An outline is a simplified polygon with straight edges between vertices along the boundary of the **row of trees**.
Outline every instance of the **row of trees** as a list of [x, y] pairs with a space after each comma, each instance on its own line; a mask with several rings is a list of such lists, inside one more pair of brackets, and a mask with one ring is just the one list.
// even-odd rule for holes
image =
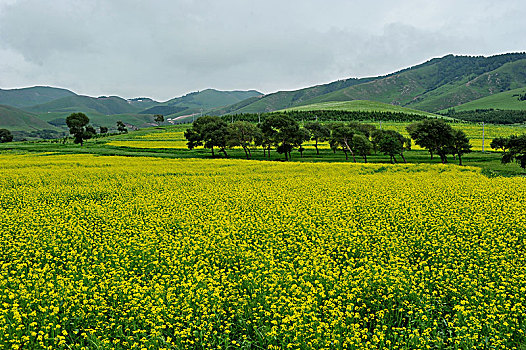
[[511, 110], [479, 109], [468, 111], [455, 111], [454, 108], [448, 110], [448, 111], [445, 115], [458, 119], [470, 122], [484, 122], [496, 124], [509, 124], [522, 123], [526, 122], [526, 111], [522, 110]]
[[442, 163], [447, 163], [447, 155], [458, 156], [460, 165], [462, 165], [462, 156], [467, 153], [470, 153], [472, 147], [467, 136], [462, 130], [454, 129], [447, 123], [439, 119], [428, 119], [411, 124], [406, 128], [410, 136], [415, 142], [419, 146], [429, 151], [432, 160], [435, 153], [439, 156]]
[[[89, 118], [83, 113], [71, 113], [66, 119], [66, 125], [68, 126], [70, 134], [74, 136], [74, 143], [78, 144], [79, 142], [83, 147], [83, 142], [88, 139], [93, 138], [97, 133], [96, 129], [91, 125], [89, 125]], [[117, 121], [116, 126], [118, 131], [122, 133], [128, 132], [125, 124], [121, 121]], [[100, 129], [100, 134], [104, 134], [109, 131], [107, 127], [101, 126]]]
[[263, 147], [264, 157], [270, 157], [271, 149], [275, 148], [276, 152], [284, 155], [286, 160], [291, 159], [291, 153], [296, 147], [302, 156], [304, 151], [303, 143], [313, 140], [317, 155], [319, 155], [319, 142], [328, 142], [333, 152], [343, 151], [347, 159], [352, 158], [355, 163], [357, 157], [361, 157], [367, 163], [367, 156], [373, 152], [380, 152], [390, 157], [392, 163], [397, 162], [396, 156], [400, 156], [403, 162], [406, 162], [404, 152], [411, 149], [411, 138], [415, 140], [416, 144], [428, 150], [432, 159], [434, 154], [438, 154], [442, 162], [446, 164], [448, 153], [458, 157], [462, 165], [462, 156], [471, 151], [471, 146], [465, 133], [459, 130], [454, 130], [450, 125], [439, 119], [428, 119], [413, 123], [407, 129], [411, 137], [405, 137], [397, 131], [376, 129], [374, 125], [361, 123], [353, 121], [347, 123], [337, 122], [326, 125], [315, 121], [305, 123], [305, 127], [300, 127], [299, 123], [287, 113], [275, 113], [270, 115], [261, 123], [256, 124], [245, 121], [236, 121], [230, 124], [221, 118], [213, 116], [205, 116], [197, 119], [185, 133], [189, 150], [201, 146], [211, 150], [213, 156], [218, 149], [227, 158], [227, 148], [242, 147], [247, 159], [251, 158], [251, 147]]

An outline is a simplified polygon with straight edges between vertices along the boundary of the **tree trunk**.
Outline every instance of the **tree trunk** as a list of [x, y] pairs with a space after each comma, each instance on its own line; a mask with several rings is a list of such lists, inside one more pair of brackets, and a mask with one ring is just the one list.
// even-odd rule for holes
[[463, 165], [462, 162], [461, 154], [458, 154], [459, 161], [459, 165], [462, 166]]
[[300, 151], [300, 157], [303, 158], [303, 151]]
[[346, 159], [347, 161], [348, 159], [348, 155], [347, 150], [344, 150], [345, 155]]
[[433, 160], [433, 153], [430, 149], [429, 151], [431, 160]]
[[223, 153], [226, 159], [227, 157], [228, 159], [228, 156], [226, 152], [225, 148], [222, 148], [221, 150]]
[[408, 163], [407, 162], [403, 154], [403, 153], [404, 152], [400, 153], [401, 158], [402, 158], [404, 163]]
[[247, 147], [249, 156], [249, 158], [252, 158], [251, 152], [250, 148]]
[[248, 153], [246, 147], [243, 147], [246, 157], [246, 159], [249, 159]]
[[351, 154], [351, 155], [353, 158], [353, 162], [356, 163], [356, 159], [354, 153], [350, 147], [349, 146], [346, 140], [345, 143], [345, 144], [348, 150]]
[[364, 163], [367, 163], [367, 155], [365, 155], [363, 157], [364, 159]]
[[317, 154], [318, 156], [319, 154], [318, 144], [318, 140], [316, 137], [315, 142], [315, 146]]
[[285, 154], [286, 159], [284, 160], [288, 161], [288, 152], [286, 151], [284, 152]]
[[214, 152], [214, 148], [212, 145], [211, 150], [213, 158], [215, 156]]

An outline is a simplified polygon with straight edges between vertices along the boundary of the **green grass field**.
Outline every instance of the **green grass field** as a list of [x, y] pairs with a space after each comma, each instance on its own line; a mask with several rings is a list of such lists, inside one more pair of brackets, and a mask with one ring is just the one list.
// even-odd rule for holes
[[[499, 93], [482, 98], [454, 107], [455, 111], [463, 111], [481, 109], [491, 109], [514, 110], [526, 110], [526, 101], [519, 101], [517, 95], [524, 94], [526, 93], [526, 88], [519, 88]], [[447, 109], [440, 111], [443, 112], [447, 112]]]

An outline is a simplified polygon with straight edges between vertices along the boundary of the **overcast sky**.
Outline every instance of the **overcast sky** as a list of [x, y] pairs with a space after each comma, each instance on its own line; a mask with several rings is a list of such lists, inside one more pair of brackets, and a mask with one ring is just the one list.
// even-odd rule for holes
[[492, 55], [505, 52], [526, 51], [526, 5], [523, 0], [479, 1], [453, 0], [427, 1], [408, 0], [349, 1], [325, 0], [258, 0], [150, 0], [0, 0], [0, 88], [46, 85], [68, 88], [77, 93], [94, 96], [105, 95], [118, 95], [126, 98], [144, 96], [164, 100], [193, 91], [208, 88], [227, 90], [256, 89], [264, 93], [294, 89], [350, 77], [374, 76], [388, 73], [446, 54]]

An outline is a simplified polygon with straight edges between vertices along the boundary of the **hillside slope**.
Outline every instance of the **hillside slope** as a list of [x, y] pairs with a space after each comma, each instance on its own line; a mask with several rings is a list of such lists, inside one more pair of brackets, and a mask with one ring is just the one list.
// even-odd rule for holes
[[[467, 111], [481, 109], [489, 109], [512, 110], [526, 110], [526, 100], [521, 101], [518, 97], [521, 95], [526, 95], [526, 87], [519, 88], [495, 94], [465, 103], [454, 107], [454, 111]], [[440, 112], [447, 112], [446, 108]]]
[[201, 91], [193, 92], [183, 96], [172, 99], [152, 108], [146, 110], [140, 113], [161, 114], [168, 116], [174, 116], [187, 115], [197, 113], [206, 112], [216, 108], [232, 105], [248, 99], [251, 100], [263, 95], [259, 92], [254, 90], [244, 91], [221, 91], [213, 89], [207, 89]]
[[61, 98], [69, 96], [75, 96], [76, 94], [68, 90], [59, 88], [40, 86], [16, 89], [5, 89], [7, 90], [0, 89], [0, 104], [16, 107], [25, 107], [49, 102]]
[[[261, 112], [323, 102], [358, 100], [370, 100], [419, 109], [432, 112], [456, 105], [494, 93], [517, 87], [526, 86], [526, 80], [523, 76], [526, 59], [526, 53], [513, 53], [487, 57], [458, 56], [450, 55], [433, 59], [422, 64], [399, 71], [386, 76], [372, 78], [352, 80], [352, 84], [338, 88], [338, 84], [333, 83], [295, 91], [279, 92], [264, 96], [259, 99], [243, 103], [220, 110], [212, 111], [219, 114], [230, 114], [248, 112]], [[305, 94], [305, 90], [310, 91], [314, 89], [322, 93]], [[331, 91], [323, 91], [332, 85], [335, 89]], [[294, 99], [298, 94], [301, 98]]]
[[49, 130], [58, 131], [59, 129], [52, 125], [40, 119], [32, 114], [11, 106], [0, 105], [0, 128], [4, 128], [13, 131], [23, 131], [25, 132], [37, 130]]
[[245, 100], [233, 105], [211, 111], [208, 113], [219, 115], [225, 114], [248, 113], [269, 112], [303, 104], [315, 97], [327, 94], [331, 92], [340, 90], [347, 87], [365, 83], [378, 78], [363, 78], [361, 79], [351, 78], [349, 79], [341, 80], [327, 84], [324, 84], [292, 91], [281, 91], [250, 99]]
[[128, 101], [122, 98], [114, 96], [108, 97], [100, 97], [96, 98], [87, 96], [71, 96], [55, 100], [47, 103], [26, 108], [28, 111], [36, 113], [47, 113], [54, 112], [67, 113], [82, 112], [87, 114], [94, 113], [108, 115], [124, 113], [135, 113], [140, 111], [139, 107], [135, 106]]

